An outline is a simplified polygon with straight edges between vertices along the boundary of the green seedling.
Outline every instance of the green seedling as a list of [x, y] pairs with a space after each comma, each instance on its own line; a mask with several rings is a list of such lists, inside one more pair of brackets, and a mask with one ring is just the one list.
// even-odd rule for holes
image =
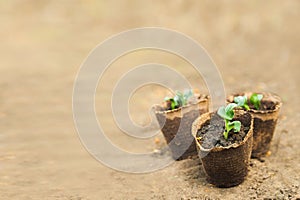
[[[250, 110], [250, 108], [248, 104], [247, 96], [236, 96], [238, 97], [234, 97], [234, 102], [240, 107], [242, 107], [246, 109], [246, 110]], [[253, 93], [250, 98], [250, 102], [254, 107], [257, 110], [259, 110], [262, 98], [264, 97], [262, 96], [264, 95], [260, 94]]]
[[171, 110], [187, 105], [188, 102], [190, 98], [194, 96], [192, 90], [185, 90], [184, 93], [180, 92], [181, 91], [176, 91], [176, 93], [174, 97], [173, 98], [167, 97], [163, 100], [169, 104], [169, 106], [167, 107], [171, 108]]
[[234, 102], [240, 107], [244, 107], [246, 110], [250, 110], [249, 106], [247, 102], [248, 102], [247, 97], [248, 96], [236, 96], [238, 97], [234, 97]]
[[223, 134], [225, 139], [226, 139], [227, 141], [229, 132], [230, 132], [233, 128], [234, 132], [239, 132], [241, 127], [241, 122], [239, 121], [232, 121], [232, 120], [234, 117], [234, 113], [233, 109], [238, 106], [238, 105], [234, 103], [231, 103], [226, 106], [226, 107], [224, 106], [220, 107], [217, 112], [219, 116], [223, 118], [225, 122], [225, 130]]
[[190, 98], [194, 97], [194, 94], [192, 90], [190, 88], [189, 90], [185, 90], [183, 94], [185, 99], [186, 99], [187, 102]]
[[254, 106], [256, 110], [259, 110], [261, 103], [261, 99], [262, 101], [263, 96], [264, 95], [260, 94], [253, 93], [250, 98], [250, 103]]
[[166, 96], [164, 100], [167, 104], [167, 107], [171, 108], [171, 110], [175, 109], [177, 107], [176, 103], [173, 98], [167, 97]]

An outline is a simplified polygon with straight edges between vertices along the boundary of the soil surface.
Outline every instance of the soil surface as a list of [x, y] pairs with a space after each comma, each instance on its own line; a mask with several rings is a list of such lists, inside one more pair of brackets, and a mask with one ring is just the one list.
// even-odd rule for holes
[[[279, 103], [280, 102], [269, 101], [271, 100], [266, 100], [262, 99], [261, 102], [259, 109], [260, 110], [265, 111], [270, 110], [274, 110]], [[252, 103], [251, 103], [249, 99], [247, 101], [247, 105], [248, 105], [250, 109], [255, 110], [256, 110], [256, 109]], [[229, 98], [228, 100], [229, 102], [234, 103], [236, 102], [230, 100]], [[244, 107], [241, 107], [241, 109], [246, 110]]]
[[[55, 1], [12, 0], [0, 2], [1, 39], [0, 54], [0, 200], [25, 199], [75, 200], [108, 199], [162, 199], [178, 200], [184, 199], [293, 199], [300, 198], [300, 136], [299, 131], [300, 121], [299, 96], [300, 48], [300, 1], [291, 0], [283, 1], [175, 1], [171, 2], [167, 1], [92, 1], [71, 0]], [[218, 67], [223, 79], [227, 94], [248, 91], [264, 91], [277, 93], [283, 100], [283, 105], [268, 156], [260, 160], [252, 159], [249, 174], [244, 182], [236, 187], [225, 189], [217, 188], [207, 183], [198, 158], [175, 162], [169, 166], [156, 172], [143, 174], [133, 174], [116, 171], [97, 161], [85, 150], [74, 127], [72, 111], [72, 93], [74, 80], [81, 64], [92, 49], [112, 35], [135, 27], [155, 26], [168, 28], [184, 33], [203, 45]], [[205, 82], [192, 66], [181, 58], [163, 51], [146, 50], [135, 52], [119, 58], [105, 73], [100, 81], [95, 98], [97, 115], [107, 137], [117, 146], [130, 152], [150, 152], [157, 151], [166, 144], [161, 133], [149, 139], [137, 139], [121, 132], [116, 125], [111, 110], [111, 95], [117, 81], [127, 72], [136, 66], [147, 63], [161, 63], [172, 67], [189, 79], [193, 88], [200, 88], [200, 93], [208, 93]], [[150, 118], [148, 114], [149, 108], [170, 94], [168, 90], [156, 85], [139, 88], [132, 97], [129, 103], [132, 120], [141, 125], [148, 124]], [[173, 89], [182, 90], [180, 83], [172, 81]]]
[[[259, 110], [265, 111], [270, 110], [274, 110], [277, 104], [271, 101], [263, 100], [262, 99], [260, 106], [259, 105]], [[251, 109], [256, 110], [254, 106], [255, 105], [252, 105], [249, 101], [248, 104], [250, 108]]]
[[[224, 119], [219, 116], [218, 114], [214, 113], [213, 113], [211, 117], [211, 120], [206, 122], [202, 128], [197, 132], [197, 137], [200, 137], [201, 146], [205, 148], [206, 149], [211, 149], [211, 148], [220, 146], [224, 147], [229, 146], [235, 143], [238, 144], [243, 141], [243, 140], [250, 128], [250, 126], [245, 126], [241, 123], [241, 128], [239, 132], [237, 133], [232, 129], [228, 134], [228, 139], [226, 140], [223, 135], [223, 134], [225, 130], [225, 126]], [[239, 120], [240, 119], [234, 118], [233, 121]]]

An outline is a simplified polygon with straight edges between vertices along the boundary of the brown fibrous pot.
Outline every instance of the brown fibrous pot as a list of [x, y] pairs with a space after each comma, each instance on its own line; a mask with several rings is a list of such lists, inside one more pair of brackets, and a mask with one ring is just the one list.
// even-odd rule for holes
[[[250, 109], [249, 112], [252, 116], [254, 120], [253, 125], [253, 139], [252, 158], [260, 158], [266, 155], [266, 154], [270, 149], [271, 142], [273, 137], [282, 104], [280, 97], [276, 95], [271, 93], [262, 92], [257, 94], [263, 94], [263, 98], [261, 104], [271, 104], [270, 109], [260, 110]], [[235, 94], [228, 97], [227, 100], [229, 103], [234, 102], [234, 96], [242, 96], [246, 95], [249, 99], [253, 92], [247, 92], [245, 93]]]
[[193, 137], [191, 133], [191, 127], [194, 120], [202, 114], [208, 112], [209, 108], [209, 96], [205, 95], [200, 95], [195, 103], [189, 104], [185, 106], [172, 110], [165, 110], [159, 105], [154, 107], [157, 120], [159, 124], [164, 137], [171, 151], [173, 159], [178, 160], [182, 160], [188, 158], [192, 156], [197, 155], [197, 151], [195, 142]]
[[249, 165], [252, 147], [253, 137], [253, 120], [250, 114], [241, 110], [235, 112], [236, 117], [244, 126], [248, 126], [250, 127], [248, 131], [243, 140], [239, 143], [234, 143], [230, 145], [225, 147], [221, 146], [216, 146], [211, 149], [204, 149], [196, 138], [197, 132], [208, 122], [210, 122], [213, 113], [207, 113], [201, 116], [195, 120], [192, 126], [192, 133], [195, 138], [196, 143], [198, 151], [199, 158], [201, 159], [203, 168], [207, 176], [207, 181], [212, 184], [216, 185], [218, 187], [230, 187], [238, 185], [244, 181], [248, 173], [248, 169]]

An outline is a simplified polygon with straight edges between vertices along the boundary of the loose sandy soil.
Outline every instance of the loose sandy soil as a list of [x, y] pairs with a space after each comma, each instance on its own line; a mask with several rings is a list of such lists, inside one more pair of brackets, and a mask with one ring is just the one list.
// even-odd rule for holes
[[[0, 40], [0, 179], [0, 199], [151, 199], [293, 199], [300, 198], [300, 144], [299, 124], [300, 114], [299, 104], [300, 38], [300, 1], [173, 1], [168, 4], [164, 2], [136, 1], [54, 1], [12, 0], [0, 2], [0, 19], [1, 23]], [[92, 49], [99, 43], [114, 34], [132, 28], [145, 26], [156, 26], [174, 29], [190, 36], [203, 45], [212, 57], [222, 74], [227, 94], [240, 91], [269, 91], [277, 93], [282, 97], [284, 104], [271, 148], [272, 154], [262, 162], [252, 159], [249, 175], [244, 183], [236, 187], [228, 189], [216, 188], [206, 182], [204, 174], [197, 159], [177, 162], [157, 172], [145, 174], [131, 174], [119, 172], [106, 167], [91, 157], [81, 144], [74, 127], [72, 115], [72, 91], [73, 83], [80, 65]], [[180, 72], [190, 80], [193, 86], [207, 92], [204, 82], [188, 63], [173, 55], [149, 50], [135, 53], [123, 57], [114, 63], [101, 80], [96, 96], [97, 115], [102, 117], [101, 124], [110, 139], [121, 148], [134, 152], [149, 152], [156, 148], [155, 138], [144, 140], [133, 139], [123, 134], [114, 124], [110, 108], [110, 98], [113, 86], [124, 73], [136, 65], [151, 62], [167, 64]], [[130, 106], [133, 120], [142, 124], [148, 121], [147, 110], [152, 104], [160, 102], [167, 92], [158, 86], [149, 86], [141, 89], [132, 98]], [[157, 134], [156, 139], [162, 141], [162, 136]], [[178, 84], [174, 83], [174, 88], [180, 88]]]

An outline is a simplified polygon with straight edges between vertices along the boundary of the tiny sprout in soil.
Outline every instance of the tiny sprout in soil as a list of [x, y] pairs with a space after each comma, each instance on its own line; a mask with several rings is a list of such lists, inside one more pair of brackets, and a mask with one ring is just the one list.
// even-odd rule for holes
[[232, 121], [233, 117], [234, 117], [234, 113], [233, 109], [238, 106], [238, 105], [234, 103], [231, 103], [226, 106], [226, 107], [224, 106], [220, 107], [217, 112], [219, 116], [223, 118], [225, 122], [225, 131], [223, 134], [225, 139], [226, 139], [227, 141], [229, 132], [230, 132], [233, 128], [234, 132], [239, 132], [241, 127], [241, 122], [239, 121]]
[[234, 97], [234, 101], [239, 107], [243, 107], [247, 110], [251, 110], [250, 109], [247, 102], [247, 96], [236, 96], [238, 97]]
[[[236, 96], [238, 97], [234, 97], [234, 102], [240, 107], [242, 107], [246, 109], [246, 110], [250, 110], [250, 108], [248, 104], [247, 96]], [[264, 97], [262, 96], [264, 95], [260, 94], [253, 93], [250, 98], [250, 102], [254, 107], [257, 110], [259, 110], [262, 98]]]
[[174, 97], [173, 98], [167, 97], [164, 100], [166, 104], [166, 106], [165, 106], [167, 110], [171, 110], [187, 105], [189, 101], [194, 95], [192, 90], [185, 90], [184, 93], [180, 92], [181, 91], [176, 91], [176, 93]]
[[256, 110], [259, 110], [262, 98], [263, 98], [263, 95], [261, 94], [257, 94], [255, 93], [251, 95], [250, 99], [250, 103], [253, 104]]

